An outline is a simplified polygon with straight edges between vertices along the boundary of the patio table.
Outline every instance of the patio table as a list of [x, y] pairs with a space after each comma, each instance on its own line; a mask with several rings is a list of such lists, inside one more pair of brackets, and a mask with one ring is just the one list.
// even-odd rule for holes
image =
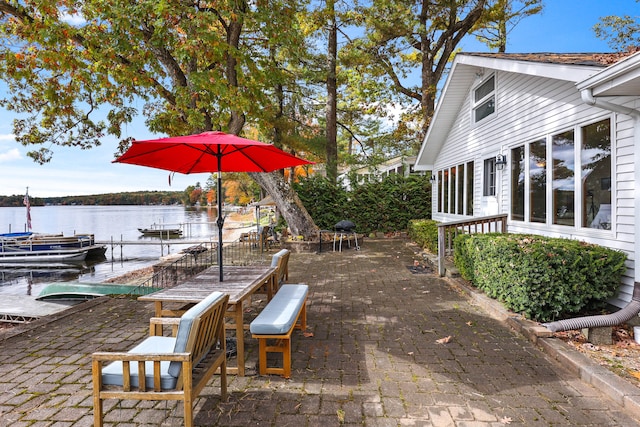
[[230, 330], [235, 330], [237, 343], [237, 367], [229, 367], [227, 372], [245, 376], [244, 331], [250, 326], [244, 324], [243, 316], [245, 303], [249, 301], [252, 294], [264, 285], [272, 288], [274, 284], [276, 268], [268, 266], [225, 266], [223, 273], [223, 282], [219, 281], [219, 271], [216, 265], [207, 269], [190, 279], [173, 287], [164, 289], [138, 298], [139, 301], [154, 302], [156, 317], [178, 317], [185, 311], [168, 309], [162, 304], [169, 303], [194, 304], [200, 302], [212, 292], [217, 291], [229, 294], [228, 309], [225, 316], [235, 320], [233, 324], [225, 322], [225, 329]]

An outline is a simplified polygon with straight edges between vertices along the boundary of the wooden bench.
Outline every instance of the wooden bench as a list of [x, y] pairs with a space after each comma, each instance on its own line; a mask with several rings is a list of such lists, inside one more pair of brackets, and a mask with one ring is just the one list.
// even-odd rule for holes
[[[307, 284], [284, 284], [277, 292], [257, 317], [250, 323], [250, 330], [253, 337], [259, 340], [259, 375], [278, 374], [290, 379], [291, 373], [291, 336], [294, 329], [306, 330], [306, 304], [308, 289]], [[282, 353], [282, 368], [274, 367], [267, 367], [267, 353]], [[268, 341], [276, 340], [275, 344], [268, 345]]]
[[[103, 399], [172, 400], [183, 401], [184, 410], [184, 424], [188, 427], [193, 426], [193, 406], [196, 398], [216, 371], [220, 369], [221, 391], [222, 400], [226, 399], [227, 390], [224, 317], [227, 307], [229, 296], [219, 292], [214, 292], [188, 310], [179, 318], [152, 318], [150, 327], [151, 335], [139, 344], [127, 352], [97, 352], [92, 354], [92, 367], [94, 414], [94, 426], [102, 426]], [[175, 337], [155, 336], [156, 326], [165, 324], [175, 326]]]

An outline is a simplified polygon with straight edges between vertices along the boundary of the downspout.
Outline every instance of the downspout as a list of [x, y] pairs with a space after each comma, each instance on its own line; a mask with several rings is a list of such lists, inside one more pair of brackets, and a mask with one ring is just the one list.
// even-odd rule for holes
[[618, 325], [626, 322], [637, 316], [640, 311], [640, 282], [635, 282], [632, 300], [622, 309], [612, 314], [587, 316], [545, 323], [543, 325], [552, 332], [557, 332], [569, 330], [577, 330], [585, 328], [604, 327], [608, 327]]
[[[636, 279], [633, 292], [632, 300], [622, 309], [612, 314], [589, 316], [557, 321], [543, 324], [547, 329], [553, 332], [558, 332], [562, 331], [596, 327], [606, 327], [618, 325], [628, 321], [640, 313], [640, 284], [638, 277], [640, 273], [640, 268], [636, 265], [634, 270]], [[624, 114], [630, 116], [634, 119], [635, 157], [634, 161], [636, 166], [635, 175], [636, 186], [640, 183], [640, 111], [594, 97], [591, 89], [583, 89], [581, 93], [582, 100], [588, 105], [617, 113]], [[640, 196], [636, 194], [634, 205], [636, 213], [640, 213]], [[640, 236], [640, 221], [636, 221], [635, 232], [635, 236]], [[636, 254], [640, 253], [636, 246]]]

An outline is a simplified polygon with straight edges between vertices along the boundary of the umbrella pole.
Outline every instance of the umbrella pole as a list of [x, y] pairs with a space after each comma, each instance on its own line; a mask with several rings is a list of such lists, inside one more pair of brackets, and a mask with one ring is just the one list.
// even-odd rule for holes
[[216, 223], [218, 230], [218, 244], [217, 259], [219, 267], [219, 278], [220, 282], [223, 282], [223, 254], [222, 256], [223, 248], [223, 229], [224, 219], [222, 215], [222, 194], [221, 173], [219, 170], [217, 173], [217, 195], [218, 215]]

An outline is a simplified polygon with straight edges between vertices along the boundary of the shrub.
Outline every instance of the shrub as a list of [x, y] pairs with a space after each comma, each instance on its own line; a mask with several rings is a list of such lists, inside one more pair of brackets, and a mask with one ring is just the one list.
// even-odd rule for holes
[[318, 227], [331, 230], [338, 221], [346, 219], [354, 222], [359, 233], [368, 234], [375, 231], [386, 232], [406, 230], [411, 219], [431, 218], [431, 184], [428, 178], [422, 175], [411, 175], [407, 177], [400, 175], [390, 175], [379, 181], [356, 184], [351, 191], [347, 191], [341, 184], [333, 185], [325, 178], [318, 176], [311, 177], [294, 184], [294, 188], [307, 210]]
[[462, 276], [488, 295], [500, 301], [511, 310], [538, 321], [548, 321], [603, 307], [608, 299], [614, 296], [619, 286], [621, 277], [625, 270], [626, 253], [574, 240], [529, 235], [509, 234], [475, 234], [457, 236], [454, 242], [454, 261]]
[[342, 185], [334, 185], [324, 177], [318, 175], [303, 179], [293, 185], [300, 199], [317, 226], [321, 229], [333, 230], [335, 224], [339, 221], [343, 219], [345, 207], [348, 205], [348, 197], [347, 192]]
[[437, 253], [438, 237], [438, 228], [437, 226], [438, 222], [434, 220], [429, 220], [421, 219], [419, 220], [410, 220], [407, 229], [408, 235], [416, 244], [432, 253]]

